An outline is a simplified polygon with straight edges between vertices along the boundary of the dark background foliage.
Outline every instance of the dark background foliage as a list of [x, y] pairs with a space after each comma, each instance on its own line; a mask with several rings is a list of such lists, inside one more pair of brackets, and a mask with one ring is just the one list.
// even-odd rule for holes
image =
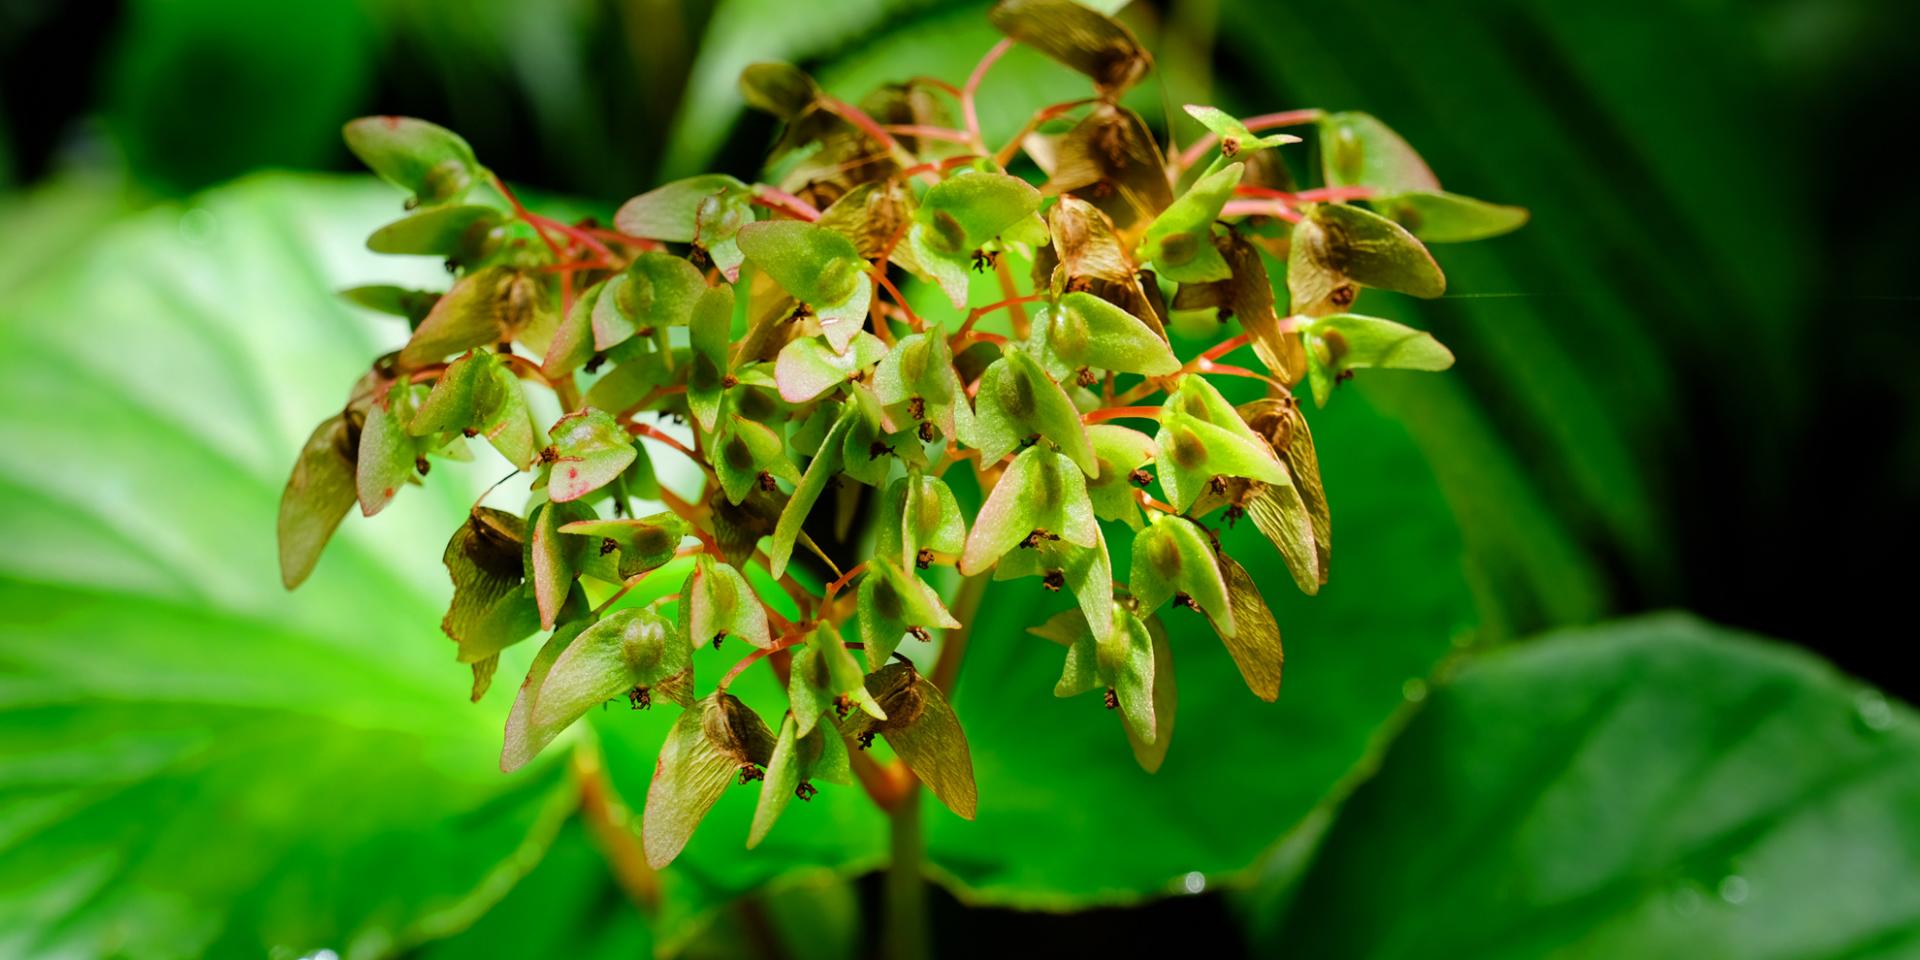
[[[1444, 254], [1454, 293], [1436, 302], [1394, 306], [1464, 358], [1443, 389], [1381, 384], [1375, 401], [1408, 423], [1460, 518], [1485, 620], [1499, 638], [1670, 606], [1800, 644], [1906, 700], [1920, 698], [1904, 623], [1920, 474], [1920, 381], [1908, 370], [1920, 342], [1911, 226], [1920, 210], [1906, 167], [1920, 7], [1895, 0], [1790, 0], [1572, 5], [1544, 0], [1324, 3], [1138, 3], [1127, 17], [1154, 37], [1172, 103], [1210, 99], [1242, 114], [1309, 105], [1372, 111], [1416, 143], [1452, 190], [1531, 207], [1535, 221], [1515, 237]], [[426, 116], [459, 130], [509, 180], [606, 208], [658, 179], [705, 167], [751, 176], [773, 132], [766, 117], [738, 113], [730, 81], [740, 62], [789, 58], [833, 81], [873, 63], [937, 59], [924, 70], [951, 76], [984, 50], [928, 47], [948, 22], [983, 22], [983, 6], [876, 0], [827, 5], [762, 2], [403, 3], [65, 2], [0, 0], [0, 185], [18, 190], [102, 170], [124, 176], [126, 205], [188, 194], [258, 169], [354, 170], [336, 132], [342, 118], [373, 112]], [[934, 918], [943, 954], [1008, 941], [1120, 955], [1228, 930], [1221, 954], [1241, 948], [1227, 903], [1213, 894], [1067, 916], [967, 907], [938, 893]], [[625, 905], [604, 895], [581, 923], [606, 925]]]

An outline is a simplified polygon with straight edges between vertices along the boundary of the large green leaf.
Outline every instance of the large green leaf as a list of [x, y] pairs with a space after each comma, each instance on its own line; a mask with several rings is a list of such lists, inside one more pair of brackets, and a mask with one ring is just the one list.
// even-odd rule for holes
[[1483, 958], [1561, 956], [1802, 958], [1911, 956], [1920, 946], [1920, 740], [1920, 717], [1804, 654], [1672, 615], [1559, 634], [1473, 662], [1437, 690], [1389, 751], [1381, 771], [1344, 807], [1282, 924], [1261, 927], [1274, 946], [1305, 956], [1373, 957], [1468, 956]]
[[[980, 798], [977, 821], [966, 823], [931, 804], [926, 809], [931, 858], [938, 874], [967, 900], [1049, 908], [1123, 902], [1175, 891], [1196, 870], [1213, 884], [1254, 864], [1268, 847], [1338, 791], [1341, 780], [1365, 761], [1384, 724], [1403, 703], [1403, 683], [1426, 674], [1474, 619], [1459, 537], [1430, 472], [1402, 429], [1369, 407], [1365, 393], [1349, 393], [1312, 418], [1340, 544], [1330, 583], [1314, 598], [1291, 591], [1283, 561], [1248, 522], [1221, 534], [1226, 548], [1264, 586], [1287, 645], [1286, 681], [1273, 704], [1256, 698], [1199, 612], [1163, 607], [1179, 691], [1179, 712], [1162, 769], [1150, 775], [1133, 762], [1118, 718], [1095, 697], [1059, 699], [1049, 695], [1061, 672], [1059, 648], [1024, 632], [1072, 603], [1071, 596], [1047, 592], [1037, 578], [994, 583], [980, 610], [953, 702], [971, 744]], [[1110, 523], [1107, 536], [1115, 572], [1129, 571], [1131, 531]]]
[[461, 697], [469, 672], [435, 628], [449, 588], [434, 556], [486, 477], [442, 469], [372, 522], [351, 517], [299, 592], [286, 594], [274, 574], [274, 515], [292, 455], [314, 423], [337, 411], [367, 359], [405, 339], [404, 324], [339, 305], [329, 290], [368, 277], [431, 286], [437, 267], [376, 262], [348, 239], [392, 213], [392, 189], [363, 179], [353, 182], [257, 180], [195, 201], [201, 231], [183, 243], [179, 207], [160, 207], [101, 233], [87, 251], [21, 287], [0, 313], [1, 536], [11, 545], [0, 561], [0, 823], [0, 953], [11, 955], [259, 955], [275, 950], [377, 957], [462, 928], [530, 868], [574, 800], [562, 761], [540, 762], [507, 777], [495, 765], [511, 682], [475, 707]]
[[628, 960], [649, 955], [652, 937], [643, 913], [632, 906], [618, 887], [587, 825], [574, 820], [564, 827], [541, 863], [494, 908], [461, 934], [433, 944], [419, 954], [416, 960], [469, 960], [477, 956], [519, 957], [564, 956], [578, 960]]

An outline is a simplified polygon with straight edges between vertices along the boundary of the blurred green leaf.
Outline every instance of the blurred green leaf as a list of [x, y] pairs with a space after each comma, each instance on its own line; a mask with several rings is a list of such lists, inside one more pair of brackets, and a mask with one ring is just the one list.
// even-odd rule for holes
[[1544, 955], [1789, 957], [1896, 956], [1912, 950], [1920, 893], [1910, 881], [1920, 856], [1920, 727], [1914, 713], [1804, 654], [1676, 616], [1659, 616], [1559, 634], [1473, 662], [1437, 689], [1390, 750], [1378, 775], [1359, 789], [1341, 812], [1283, 920], [1274, 904], [1258, 907], [1251, 918], [1262, 943], [1308, 954], [1359, 958], [1416, 955], [1535, 957]]
[[[183, 247], [179, 208], [161, 206], [102, 232], [90, 250], [45, 273], [0, 308], [0, 429], [10, 439], [0, 461], [0, 488], [14, 508], [0, 513], [0, 534], [35, 547], [0, 557], [0, 745], [11, 771], [0, 791], [0, 818], [11, 824], [0, 879], [0, 953], [35, 955], [251, 955], [331, 949], [346, 957], [384, 956], [465, 927], [530, 868], [575, 800], [559, 762], [502, 778], [496, 764], [503, 693], [474, 708], [447, 693], [467, 672], [433, 626], [449, 589], [433, 556], [478, 489], [445, 477], [384, 511], [378, 530], [351, 521], [297, 596], [274, 580], [272, 521], [290, 455], [317, 417], [337, 408], [369, 355], [397, 346], [403, 329], [334, 301], [328, 291], [370, 275], [429, 285], [439, 268], [376, 266], [371, 255], [337, 253], [391, 210], [391, 192], [371, 185], [258, 180], [196, 200], [210, 230]], [[99, 366], [102, 338], [139, 353], [144, 363]], [[75, 447], [48, 405], [90, 425], [90, 443]], [[56, 476], [41, 466], [55, 458], [72, 468]]]
[[418, 960], [470, 960], [477, 955], [526, 957], [563, 955], [576, 960], [626, 960], [649, 955], [654, 937], [642, 913], [624, 900], [587, 826], [570, 820], [554, 838], [551, 849], [527, 877], [468, 929], [455, 936], [431, 944], [413, 956]]
[[340, 295], [350, 302], [367, 309], [408, 319], [410, 327], [416, 327], [429, 313], [441, 294], [437, 291], [414, 290], [394, 285], [381, 284], [357, 286], [341, 290]]
[[820, 92], [811, 77], [792, 64], [781, 62], [762, 62], [749, 65], [741, 71], [739, 78], [740, 94], [747, 105], [771, 114], [783, 121], [791, 122], [802, 112], [815, 104]]

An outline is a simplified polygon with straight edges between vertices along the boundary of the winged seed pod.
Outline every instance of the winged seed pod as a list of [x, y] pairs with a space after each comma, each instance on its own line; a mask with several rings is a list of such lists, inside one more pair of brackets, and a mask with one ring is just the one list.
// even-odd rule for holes
[[[503, 719], [502, 771], [552, 761], [581, 717], [611, 705], [674, 714], [641, 810], [644, 859], [656, 868], [673, 861], [730, 784], [758, 791], [747, 846], [805, 819], [817, 790], [859, 784], [883, 810], [899, 810], [917, 779], [957, 816], [973, 818], [979, 797], [968, 738], [947, 696], [968, 645], [1014, 641], [968, 634], [986, 601], [1030, 613], [1031, 629], [1065, 651], [1055, 693], [1108, 707], [1139, 765], [1159, 770], [1174, 737], [1176, 664], [1203, 623], [1217, 635], [1256, 698], [1280, 696], [1283, 655], [1279, 623], [1263, 597], [1283, 568], [1308, 595], [1329, 581], [1331, 512], [1301, 391], [1325, 405], [1342, 382], [1377, 369], [1442, 370], [1454, 356], [1422, 329], [1371, 316], [1357, 300], [1368, 289], [1436, 297], [1446, 281], [1425, 243], [1477, 240], [1519, 227], [1526, 211], [1448, 193], [1409, 144], [1371, 115], [1304, 110], [1241, 119], [1204, 103], [1185, 107], [1208, 133], [1171, 157], [1143, 119], [1119, 103], [1154, 63], [1132, 29], [1089, 6], [1067, 0], [999, 0], [986, 16], [1007, 38], [962, 87], [914, 77], [845, 102], [790, 64], [752, 63], [740, 76], [740, 97], [778, 122], [762, 182], [706, 172], [638, 192], [605, 225], [563, 222], [527, 209], [456, 134], [422, 120], [374, 116], [346, 126], [349, 148], [401, 194], [367, 242], [373, 252], [440, 257], [453, 275], [443, 291], [367, 285], [343, 292], [355, 306], [404, 321], [296, 454], [278, 514], [281, 577], [289, 590], [317, 574], [321, 551], [354, 505], [371, 518], [415, 486], [447, 482], [441, 464], [472, 459], [489, 479], [511, 469], [452, 531], [441, 556], [454, 589], [441, 625], [481, 701], [509, 646], [543, 637]], [[994, 154], [979, 145], [979, 81], [1013, 44], [1033, 48], [1088, 95], [1035, 110], [1020, 137]], [[748, 703], [729, 689], [749, 669], [781, 672]], [[732, 665], [695, 679], [696, 654]], [[1017, 84], [986, 84], [997, 95], [1026, 96]]]

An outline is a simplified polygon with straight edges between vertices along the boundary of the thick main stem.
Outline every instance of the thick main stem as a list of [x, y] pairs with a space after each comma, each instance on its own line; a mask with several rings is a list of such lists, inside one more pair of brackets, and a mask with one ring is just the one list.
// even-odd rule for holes
[[[930, 929], [927, 915], [920, 782], [909, 775], [895, 805], [887, 809], [890, 820], [890, 864], [887, 872], [883, 924], [884, 955], [892, 960], [923, 960], [930, 955]], [[962, 627], [948, 632], [930, 680], [944, 692], [951, 693], [989, 578], [979, 574], [963, 581], [952, 608]]]
[[597, 746], [575, 751], [573, 769], [580, 792], [580, 812], [621, 889], [639, 909], [650, 917], [658, 911], [660, 893], [658, 877], [646, 861], [645, 855], [629, 821], [631, 816], [608, 780]]
[[885, 880], [882, 932], [883, 956], [891, 960], [923, 960], [930, 956], [930, 931], [927, 913], [927, 895], [923, 877], [924, 851], [919, 783], [910, 785], [901, 803], [890, 812], [890, 841], [891, 859]]

